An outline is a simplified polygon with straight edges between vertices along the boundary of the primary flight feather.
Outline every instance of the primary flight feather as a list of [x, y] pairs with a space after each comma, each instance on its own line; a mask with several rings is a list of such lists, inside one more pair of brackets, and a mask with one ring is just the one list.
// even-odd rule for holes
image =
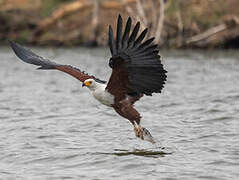
[[26, 63], [33, 64], [39, 66], [39, 69], [54, 69], [62, 71], [71, 75], [79, 80], [83, 83], [82, 86], [88, 87], [94, 97], [103, 104], [114, 108], [117, 113], [131, 122], [134, 127], [136, 137], [155, 143], [155, 142], [148, 130], [140, 125], [141, 116], [134, 107], [134, 103], [140, 99], [144, 95], [150, 96], [154, 93], [160, 93], [166, 81], [166, 71], [161, 63], [159, 52], [157, 45], [153, 43], [154, 38], [145, 39], [147, 32], [147, 28], [138, 35], [140, 24], [138, 21], [131, 32], [132, 19], [129, 16], [123, 33], [123, 21], [120, 15], [119, 15], [117, 23], [116, 38], [114, 38], [112, 26], [109, 26], [109, 43], [110, 51], [112, 56], [109, 61], [109, 65], [112, 69], [112, 73], [108, 83], [84, 72], [79, 69], [69, 65], [64, 65], [56, 63], [37, 55], [30, 50], [14, 42], [10, 41], [10, 45], [17, 56]]

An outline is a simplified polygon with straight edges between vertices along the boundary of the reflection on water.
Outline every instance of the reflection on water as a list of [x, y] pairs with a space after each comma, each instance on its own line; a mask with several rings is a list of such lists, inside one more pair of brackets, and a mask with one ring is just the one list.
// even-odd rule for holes
[[114, 151], [116, 152], [112, 153], [99, 153], [101, 154], [121, 156], [135, 155], [137, 156], [154, 157], [162, 157], [165, 155], [173, 154], [169, 152], [164, 152], [163, 149], [165, 148], [162, 148], [162, 150], [158, 150], [142, 149], [135, 149], [132, 151], [120, 149], [115, 149]]
[[[0, 47], [0, 139], [0, 178], [6, 179], [141, 179], [238, 179], [239, 157], [239, 125], [238, 121], [239, 103], [239, 53], [235, 51], [215, 51], [211, 52], [197, 51], [163, 51], [165, 67], [168, 71], [168, 81], [162, 94], [151, 97], [145, 97], [135, 105], [143, 117], [142, 125], [151, 131], [153, 137], [161, 144], [156, 147], [150, 143], [135, 138], [132, 126], [128, 121], [120, 117], [109, 108], [101, 105], [91, 97], [87, 89], [81, 87], [81, 83], [64, 73], [55, 71], [36, 71], [34, 66], [28, 65], [19, 61], [8, 47]], [[107, 80], [111, 72], [107, 62], [109, 55], [108, 49], [88, 49], [84, 48], [62, 49], [33, 49], [38, 53], [60, 63], [71, 64]]]

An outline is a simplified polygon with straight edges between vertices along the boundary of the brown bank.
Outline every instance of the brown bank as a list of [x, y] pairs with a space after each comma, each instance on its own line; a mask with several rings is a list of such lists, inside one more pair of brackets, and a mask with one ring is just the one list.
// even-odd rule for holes
[[40, 45], [89, 45], [91, 46], [107, 44], [107, 33], [109, 24], [115, 24], [114, 20], [120, 13], [125, 20], [129, 16], [134, 17], [134, 21], [140, 21], [142, 28], [149, 27], [150, 35], [155, 36], [157, 41], [161, 47], [172, 48], [215, 48], [219, 47], [224, 48], [239, 48], [239, 13], [238, 8], [239, 4], [238, 0], [212, 0], [208, 1], [202, 0], [140, 0], [43, 0], [0, 0], [0, 36], [1, 44], [5, 43], [10, 39], [22, 42]]

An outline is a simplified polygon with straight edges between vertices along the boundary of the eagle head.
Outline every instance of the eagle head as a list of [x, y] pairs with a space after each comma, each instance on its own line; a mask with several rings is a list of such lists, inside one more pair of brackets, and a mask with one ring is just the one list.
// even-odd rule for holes
[[93, 79], [88, 79], [84, 81], [82, 85], [82, 87], [87, 86], [85, 87], [92, 88], [95, 86], [95, 80]]

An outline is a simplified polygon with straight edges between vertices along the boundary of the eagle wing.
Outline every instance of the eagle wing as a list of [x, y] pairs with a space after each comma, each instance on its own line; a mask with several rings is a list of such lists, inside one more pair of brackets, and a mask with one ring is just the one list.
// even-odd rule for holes
[[153, 43], [154, 38], [147, 39], [142, 43], [147, 33], [147, 28], [137, 37], [138, 32], [141, 24], [137, 22], [131, 34], [130, 35], [131, 25], [132, 21], [130, 17], [128, 18], [125, 29], [122, 36], [122, 19], [120, 14], [118, 18], [117, 27], [116, 40], [114, 40], [112, 26], [109, 27], [109, 45], [112, 56], [109, 61], [109, 65], [112, 69], [112, 73], [106, 88], [110, 93], [114, 95], [116, 99], [121, 100], [125, 98], [127, 94], [139, 94], [152, 95], [152, 93], [160, 93], [165, 83], [167, 77], [166, 75], [167, 71], [163, 67], [161, 63], [161, 57], [158, 53], [157, 45]]
[[37, 55], [30, 50], [23, 47], [18, 44], [11, 41], [10, 40], [10, 44], [13, 50], [17, 56], [18, 57], [22, 60], [27, 63], [32, 64], [39, 66], [41, 66], [37, 69], [44, 69], [42, 70], [52, 69], [56, 69], [69, 74], [82, 82], [83, 82], [87, 79], [93, 79], [97, 81], [97, 82], [104, 83], [106, 82], [84, 72], [79, 69], [69, 65], [63, 65], [56, 63]]

